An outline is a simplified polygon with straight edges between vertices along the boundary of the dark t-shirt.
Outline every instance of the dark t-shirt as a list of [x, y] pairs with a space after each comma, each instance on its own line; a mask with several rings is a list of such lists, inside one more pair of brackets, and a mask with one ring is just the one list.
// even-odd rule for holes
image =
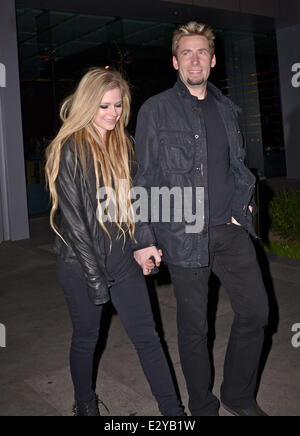
[[104, 232], [106, 255], [107, 255], [106, 262], [106, 267], [108, 272], [112, 277], [115, 281], [115, 284], [121, 281], [136, 270], [136, 269], [140, 268], [134, 259], [130, 237], [127, 232], [126, 237], [126, 241], [124, 245], [124, 238], [122, 232], [120, 238], [118, 238], [118, 228], [116, 224], [112, 223], [107, 223], [106, 227], [111, 237], [112, 246], [110, 250], [110, 241], [108, 236], [106, 232]]
[[213, 96], [208, 90], [207, 97], [203, 100], [198, 100], [199, 107], [201, 107], [206, 129], [208, 158], [208, 181], [209, 203], [209, 210], [210, 214], [209, 225], [212, 226], [221, 225], [231, 221], [232, 211], [232, 201], [234, 190], [234, 180], [233, 175], [230, 169], [229, 152], [229, 144], [224, 123], [219, 112]]

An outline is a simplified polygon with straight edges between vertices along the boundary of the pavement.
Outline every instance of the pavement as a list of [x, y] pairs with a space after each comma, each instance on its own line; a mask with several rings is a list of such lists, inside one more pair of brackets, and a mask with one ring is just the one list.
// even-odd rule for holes
[[[4, 328], [6, 333], [6, 347], [0, 347], [0, 416], [72, 416], [73, 388], [69, 370], [69, 349], [72, 332], [68, 311], [56, 275], [56, 259], [51, 250], [53, 235], [49, 229], [47, 217], [32, 219], [30, 223], [31, 240], [0, 243], [0, 344], [4, 345]], [[300, 328], [300, 261], [272, 256], [268, 257], [259, 249], [258, 254], [271, 306], [270, 326], [267, 332], [257, 400], [261, 407], [271, 416], [300, 416], [300, 335], [296, 335]], [[157, 406], [148, 386], [135, 351], [126, 334], [117, 314], [107, 304], [98, 350], [100, 360], [97, 381], [97, 392], [109, 410], [101, 406], [101, 413], [105, 416], [159, 416]], [[188, 399], [177, 348], [176, 317], [176, 304], [166, 270], [157, 280], [148, 283], [157, 326], [173, 369], [182, 400], [187, 412]], [[214, 278], [210, 298], [210, 345], [213, 357], [214, 373], [214, 394], [219, 395], [224, 358], [233, 316], [229, 300], [225, 291]], [[230, 416], [221, 407], [220, 416]]]

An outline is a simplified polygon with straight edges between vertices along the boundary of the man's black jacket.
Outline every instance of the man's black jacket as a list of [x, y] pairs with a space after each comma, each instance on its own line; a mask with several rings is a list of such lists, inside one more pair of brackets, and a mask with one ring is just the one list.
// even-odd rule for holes
[[[207, 146], [205, 126], [196, 100], [179, 78], [174, 87], [147, 100], [141, 108], [138, 116], [135, 147], [138, 170], [135, 179], [135, 186], [147, 188], [150, 197], [151, 187], [166, 187], [170, 189], [174, 187], [189, 187], [196, 191], [197, 187], [204, 187], [204, 225], [200, 232], [194, 233], [186, 233], [186, 223], [184, 212], [182, 222], [151, 222], [154, 210], [149, 213], [149, 223], [138, 223], [135, 236], [137, 241], [135, 250], [152, 245], [156, 245], [163, 250], [164, 260], [168, 263], [186, 267], [194, 267], [207, 266], [209, 262], [208, 244], [209, 240], [209, 208], [207, 166]], [[255, 182], [255, 177], [244, 164], [245, 152], [242, 135], [238, 121], [239, 108], [213, 85], [208, 83], [209, 90], [214, 98], [225, 126], [230, 146], [230, 168], [234, 174], [235, 187], [232, 204], [232, 216], [250, 233], [255, 236], [252, 224], [252, 216], [248, 207], [252, 199]]]

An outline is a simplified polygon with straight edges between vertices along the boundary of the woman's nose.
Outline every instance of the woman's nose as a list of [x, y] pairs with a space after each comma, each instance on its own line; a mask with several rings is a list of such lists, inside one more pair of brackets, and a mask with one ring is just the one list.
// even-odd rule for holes
[[110, 115], [114, 117], [117, 117], [118, 114], [117, 109], [118, 108], [112, 107], [111, 112], [110, 110]]

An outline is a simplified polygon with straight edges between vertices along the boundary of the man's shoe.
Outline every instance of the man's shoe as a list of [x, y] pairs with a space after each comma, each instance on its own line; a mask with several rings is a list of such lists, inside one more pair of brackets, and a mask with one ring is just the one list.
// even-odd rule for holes
[[258, 405], [256, 402], [247, 408], [242, 409], [233, 409], [227, 406], [223, 403], [222, 404], [223, 408], [230, 413], [235, 416], [268, 416]]

